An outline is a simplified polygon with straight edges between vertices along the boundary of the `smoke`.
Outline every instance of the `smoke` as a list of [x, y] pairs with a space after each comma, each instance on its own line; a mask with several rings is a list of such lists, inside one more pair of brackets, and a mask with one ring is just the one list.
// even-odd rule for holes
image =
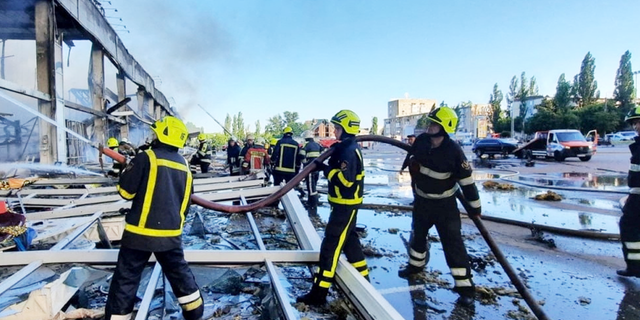
[[140, 40], [129, 46], [136, 47], [142, 45], [135, 56], [150, 74], [161, 76], [163, 84], [163, 93], [168, 97], [175, 97], [178, 109], [182, 117], [186, 118], [195, 106], [200, 103], [206, 107], [210, 104], [216, 80], [214, 73], [216, 63], [227, 65], [233, 62], [231, 58], [232, 42], [227, 34], [212, 17], [211, 13], [206, 10], [193, 10], [193, 6], [202, 5], [196, 2], [146, 1], [142, 3], [138, 2], [127, 7], [140, 8], [135, 15], [138, 20], [131, 32], [144, 33]]

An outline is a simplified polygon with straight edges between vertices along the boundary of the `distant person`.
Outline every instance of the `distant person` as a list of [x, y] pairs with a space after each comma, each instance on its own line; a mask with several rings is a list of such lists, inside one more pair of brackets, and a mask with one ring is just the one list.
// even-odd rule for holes
[[264, 146], [265, 141], [263, 137], [258, 137], [252, 147], [248, 149], [243, 160], [243, 170], [249, 171], [250, 173], [262, 171], [270, 165], [270, 158]]
[[205, 133], [199, 133], [198, 138], [199, 144], [196, 152], [192, 156], [190, 162], [191, 168], [191, 172], [195, 174], [197, 166], [199, 166], [202, 173], [208, 173], [210, 165], [211, 165], [213, 152], [210, 143], [206, 139]]
[[151, 149], [139, 154], [124, 168], [117, 186], [118, 192], [124, 199], [132, 201], [130, 212], [125, 215], [125, 226], [118, 255], [117, 265], [111, 281], [105, 309], [105, 319], [110, 320], [131, 319], [136, 299], [136, 295], [142, 274], [152, 253], [161, 265], [164, 276], [168, 279], [182, 309], [182, 315], [187, 320], [196, 320], [203, 316], [204, 304], [194, 277], [184, 257], [181, 238], [183, 223], [190, 207], [190, 197], [193, 191], [192, 175], [187, 162], [177, 151], [184, 146], [188, 135], [188, 130], [182, 121], [172, 116], [166, 116], [151, 126], [155, 136]]
[[241, 150], [239, 145], [238, 145], [235, 137], [231, 137], [228, 141], [227, 150], [226, 148], [227, 156], [227, 164], [231, 176], [236, 176], [240, 175], [240, 161], [241, 163], [240, 154]]
[[297, 298], [297, 302], [302, 302], [309, 305], [325, 305], [328, 291], [334, 280], [339, 257], [343, 250], [348, 261], [362, 276], [369, 280], [369, 272], [358, 235], [355, 230], [358, 210], [363, 201], [365, 172], [362, 153], [354, 137], [359, 133], [360, 119], [355, 113], [349, 110], [341, 110], [332, 117], [331, 121], [334, 125], [336, 138], [340, 141], [331, 146], [334, 151], [329, 160], [327, 165], [315, 159], [317, 169], [323, 171], [328, 181], [328, 200], [331, 210], [320, 249], [319, 268], [314, 277], [312, 289], [307, 294]]
[[299, 143], [293, 139], [293, 131], [291, 127], [288, 126], [283, 129], [283, 137], [277, 142], [273, 153], [272, 160], [274, 168], [273, 172], [274, 178], [274, 185], [277, 186], [284, 182], [288, 182], [298, 173], [301, 163], [302, 158], [299, 155]]
[[[107, 147], [117, 152], [122, 155], [128, 156], [127, 152], [123, 151], [126, 149], [120, 147], [119, 141], [114, 137], [110, 137], [107, 141]], [[124, 168], [122, 164], [118, 163], [117, 161], [113, 161], [111, 169], [107, 171], [105, 175], [108, 177], [112, 177], [117, 178], [120, 174], [123, 168]], [[101, 156], [99, 160], [102, 171], [104, 171], [103, 159]]]
[[[318, 158], [322, 152], [322, 147], [319, 143], [315, 142], [313, 133], [309, 132], [305, 135], [306, 143], [300, 151], [300, 155], [302, 156], [303, 160], [303, 164], [305, 167], [311, 164], [314, 160]], [[305, 182], [307, 190], [308, 196], [307, 204], [310, 210], [317, 213], [318, 195], [317, 189], [317, 185], [319, 178], [319, 173], [320, 172], [316, 171], [311, 173], [305, 178]]]
[[[253, 147], [254, 142], [254, 138], [253, 134], [248, 134], [246, 137], [246, 142], [242, 148], [239, 155], [240, 163], [241, 163], [247, 153], [248, 150], [252, 147]], [[245, 169], [241, 167], [240, 172], [241, 175], [245, 175], [249, 173], [249, 169], [245, 170]]]
[[631, 163], [628, 175], [628, 184], [630, 192], [625, 204], [622, 209], [623, 214], [619, 221], [620, 233], [620, 239], [622, 243], [623, 256], [626, 263], [626, 269], [617, 271], [617, 274], [621, 276], [640, 278], [640, 135], [640, 107], [636, 107], [627, 114], [624, 121], [630, 124], [638, 135], [634, 137], [634, 141], [629, 147], [631, 154]]
[[[403, 162], [400, 172], [403, 172], [405, 168], [407, 168], [409, 164], [411, 155], [412, 154], [408, 153], [407, 154], [404, 161]], [[413, 145], [414, 141], [415, 143], [416, 136], [413, 134], [411, 134], [407, 136], [407, 142], [409, 145]]]
[[454, 280], [454, 291], [460, 295], [458, 302], [466, 306], [473, 306], [475, 297], [475, 290], [472, 278], [469, 259], [461, 233], [461, 220], [456, 199], [456, 193], [460, 188], [473, 210], [467, 214], [471, 216], [481, 214], [481, 205], [477, 188], [472, 175], [472, 169], [460, 146], [451, 139], [449, 135], [454, 133], [458, 119], [455, 111], [447, 107], [439, 107], [428, 114], [427, 118], [429, 122], [425, 133], [418, 136], [411, 150], [412, 158], [409, 166], [414, 194], [415, 203], [412, 216], [412, 232], [409, 251], [409, 262], [406, 268], [399, 270], [398, 275], [404, 278], [423, 271], [429, 259], [427, 240], [429, 229], [435, 225], [441, 240], [446, 260]]

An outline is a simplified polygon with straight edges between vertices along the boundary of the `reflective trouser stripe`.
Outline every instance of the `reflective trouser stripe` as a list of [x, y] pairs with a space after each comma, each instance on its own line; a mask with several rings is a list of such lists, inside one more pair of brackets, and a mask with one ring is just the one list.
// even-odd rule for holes
[[320, 287], [325, 288], [330, 288], [331, 286], [331, 282], [324, 281], [320, 281], [318, 284]]
[[624, 242], [624, 244], [628, 249], [635, 250], [640, 250], [640, 242]]
[[467, 269], [465, 268], [451, 268], [451, 272], [453, 276], [463, 277], [467, 276]]
[[130, 313], [126, 315], [111, 315], [111, 320], [130, 320], [132, 317], [132, 313]]
[[462, 280], [455, 280], [455, 287], [471, 287], [472, 285], [471, 280], [469, 279], [464, 279]]
[[416, 258], [417, 259], [422, 259], [426, 258], [426, 252], [420, 253], [411, 248], [410, 247], [409, 253], [411, 256]]
[[351, 264], [356, 268], [363, 267], [367, 265], [366, 260], [364, 260], [357, 262]]
[[630, 188], [630, 189], [629, 193], [632, 194], [640, 194], [640, 188]]
[[424, 267], [426, 265], [426, 261], [424, 260], [418, 260], [411, 258], [409, 260], [409, 264], [410, 264], [417, 267]]
[[628, 253], [627, 255], [627, 259], [630, 260], [640, 260], [640, 253]]
[[178, 298], [178, 302], [181, 304], [183, 304], [191, 302], [195, 300], [200, 297], [200, 293], [199, 291], [195, 291], [195, 292], [189, 295], [181, 297]]
[[424, 267], [426, 264], [426, 259], [427, 253], [425, 252], [421, 253], [414, 250], [414, 249], [410, 248], [409, 251], [409, 264], [418, 267]]
[[190, 311], [195, 309], [201, 306], [203, 302], [200, 295], [200, 291], [198, 290], [193, 293], [189, 295], [181, 297], [178, 298], [178, 301], [184, 311]]
[[630, 167], [629, 171], [636, 172], [640, 172], [640, 164], [631, 164]]

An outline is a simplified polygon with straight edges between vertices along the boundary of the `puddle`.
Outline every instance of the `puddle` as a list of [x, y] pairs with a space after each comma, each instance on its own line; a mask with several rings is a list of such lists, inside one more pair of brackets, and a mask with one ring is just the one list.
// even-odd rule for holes
[[584, 188], [601, 190], [628, 191], [627, 180], [627, 176], [624, 174], [615, 174], [617, 175], [606, 174], [578, 173], [572, 172], [570, 173], [552, 173], [546, 174], [542, 173], [533, 175], [520, 175], [514, 178], [524, 182], [533, 183], [543, 186], [552, 186], [565, 187]]

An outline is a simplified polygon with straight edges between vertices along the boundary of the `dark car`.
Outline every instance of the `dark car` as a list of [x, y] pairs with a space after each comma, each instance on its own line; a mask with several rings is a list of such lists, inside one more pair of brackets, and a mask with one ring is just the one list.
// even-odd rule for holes
[[507, 157], [510, 154], [517, 148], [517, 145], [498, 139], [488, 138], [477, 141], [473, 146], [472, 151], [479, 157], [486, 154], [492, 157], [497, 154]]

